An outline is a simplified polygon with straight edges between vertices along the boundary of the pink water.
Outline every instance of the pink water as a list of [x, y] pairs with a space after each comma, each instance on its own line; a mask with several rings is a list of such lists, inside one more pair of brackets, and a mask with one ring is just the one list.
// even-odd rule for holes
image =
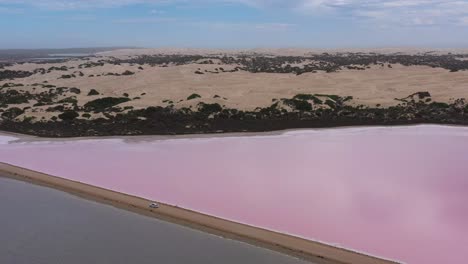
[[107, 139], [56, 141], [17, 140], [0, 136], [0, 161], [13, 164], [110, 189], [172, 204], [221, 217], [329, 243], [387, 258], [415, 264], [467, 263], [468, 253], [468, 128], [429, 126], [415, 126], [394, 128], [355, 128], [289, 132], [285, 134], [268, 136], [156, 140], [149, 138], [138, 140]]

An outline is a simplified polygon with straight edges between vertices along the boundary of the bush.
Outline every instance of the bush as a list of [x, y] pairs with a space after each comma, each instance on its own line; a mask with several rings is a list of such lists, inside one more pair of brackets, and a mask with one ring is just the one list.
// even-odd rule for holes
[[77, 100], [75, 96], [71, 96], [73, 97], [67, 97], [58, 101], [57, 103], [64, 103], [77, 104]]
[[[321, 94], [315, 94], [315, 96], [318, 96], [327, 97], [335, 101], [337, 101], [341, 99], [341, 97], [337, 95]], [[352, 99], [351, 97], [349, 100]]]
[[69, 75], [63, 75], [60, 77], [58, 78], [61, 79], [68, 79], [77, 77], [73, 74]]
[[11, 107], [13, 108], [8, 109], [4, 112], [2, 113], [2, 117], [10, 119], [13, 119], [20, 115], [24, 113], [24, 110], [21, 109], [16, 107]]
[[297, 94], [297, 95], [293, 97], [293, 99], [304, 100], [311, 100], [315, 103], [313, 104], [321, 104], [323, 103], [322, 100], [321, 100], [315, 96], [310, 94]]
[[99, 95], [99, 92], [97, 90], [93, 89], [91, 89], [88, 94], [88, 96]]
[[187, 96], [187, 100], [192, 100], [193, 99], [200, 98], [202, 97], [198, 94], [194, 94], [196, 93], [193, 94], [188, 97]]
[[336, 103], [330, 100], [326, 100], [325, 103], [327, 105], [331, 108], [335, 108], [336, 105], [334, 104]]
[[74, 88], [71, 88], [68, 90], [72, 93], [79, 94], [81, 93], [81, 90], [77, 88], [73, 87]]
[[56, 106], [47, 108], [46, 111], [47, 112], [53, 112], [60, 111], [64, 111], [65, 109], [64, 105], [58, 105]]
[[102, 98], [91, 101], [85, 104], [84, 107], [89, 110], [100, 111], [102, 111], [113, 106], [126, 102], [130, 101], [130, 99], [125, 97], [118, 97], [120, 98], [112, 97], [104, 97], [106, 98]]
[[88, 113], [83, 113], [82, 116], [84, 118], [88, 118], [88, 119], [92, 116]]
[[0, 105], [7, 104], [17, 104], [28, 103], [31, 96], [29, 93], [21, 93], [16, 90], [9, 90], [4, 92], [0, 92]]
[[431, 94], [428, 92], [419, 92], [414, 94], [415, 96], [416, 94], [419, 98], [420, 99], [424, 99], [428, 97], [431, 97]]
[[126, 76], [131, 75], [135, 74], [135, 73], [128, 70], [127, 70], [120, 75], [128, 75]]
[[312, 110], [312, 106], [309, 102], [305, 101], [302, 101], [300, 100], [295, 102], [295, 106], [296, 110], [303, 111], [310, 111]]
[[200, 103], [199, 106], [199, 111], [205, 113], [211, 113], [218, 112], [222, 111], [222, 106], [217, 103], [212, 104]]
[[297, 110], [302, 111], [311, 111], [312, 109], [312, 105], [308, 102], [303, 100], [291, 99], [283, 99], [284, 104], [288, 105], [288, 106], [292, 107]]
[[69, 111], [66, 111], [59, 115], [58, 117], [63, 120], [72, 120], [78, 117], [80, 115], [75, 111], [71, 110], [67, 110]]
[[447, 103], [439, 102], [433, 102], [429, 105], [432, 107], [437, 108], [449, 108], [449, 105]]
[[33, 116], [24, 116], [23, 118], [23, 122], [29, 123], [33, 121], [33, 120], [37, 118]]

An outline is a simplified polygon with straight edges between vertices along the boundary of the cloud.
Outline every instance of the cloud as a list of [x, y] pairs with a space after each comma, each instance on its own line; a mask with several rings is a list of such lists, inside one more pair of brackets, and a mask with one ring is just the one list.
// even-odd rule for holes
[[8, 4], [19, 5], [32, 6], [45, 9], [52, 10], [63, 10], [84, 9], [109, 8], [125, 6], [148, 2], [161, 3], [166, 1], [162, 0], [154, 0], [152, 1], [142, 0], [82, 0], [0, 0], [0, 4]]
[[468, 15], [467, 17], [463, 17], [459, 19], [460, 25], [467, 26], [468, 26]]
[[304, 15], [337, 17], [342, 18], [360, 19], [364, 21], [369, 20], [376, 23], [383, 24], [408, 25], [420, 26], [448, 24], [457, 25], [464, 24], [465, 18], [468, 17], [468, 0], [286, 0], [166, 0], [0, 0], [0, 4], [8, 8], [8, 4], [33, 6], [45, 9], [58, 10], [83, 9], [110, 8], [128, 6], [138, 4], [146, 4], [155, 6], [154, 11], [156, 15], [159, 12], [158, 5], [165, 5], [172, 4], [196, 6], [199, 5], [230, 4], [235, 4], [247, 6], [260, 9], [280, 9], [286, 12], [296, 12]]
[[155, 15], [160, 15], [165, 13], [165, 11], [157, 9], [153, 9], [149, 11], [150, 14]]
[[283, 23], [264, 23], [260, 24], [257, 24], [253, 25], [255, 29], [269, 31], [283, 31], [288, 30], [296, 26], [295, 24]]
[[155, 24], [153, 23], [161, 24], [178, 22], [180, 20], [176, 18], [169, 18], [149, 17], [140, 17], [138, 18], [127, 18], [117, 19], [112, 21], [113, 23], [124, 24]]
[[298, 25], [293, 24], [283, 23], [236, 23], [214, 22], [191, 22], [186, 24], [192, 26], [204, 29], [218, 30], [229, 31], [252, 31], [273, 32], [286, 31], [291, 29]]
[[0, 14], [19, 14], [24, 13], [24, 10], [22, 9], [10, 7], [4, 7], [0, 6]]
[[374, 22], [398, 25], [417, 26], [438, 25], [457, 24], [462, 17], [468, 16], [468, 0], [304, 0], [296, 9], [306, 13], [317, 15], [319, 13], [327, 12], [332, 14], [354, 18], [364, 18], [370, 20], [374, 20]]

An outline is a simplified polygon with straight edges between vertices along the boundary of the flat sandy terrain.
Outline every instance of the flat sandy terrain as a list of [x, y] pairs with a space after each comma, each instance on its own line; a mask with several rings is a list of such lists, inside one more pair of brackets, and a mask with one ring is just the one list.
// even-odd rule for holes
[[242, 241], [319, 263], [359, 263], [364, 264], [395, 263], [395, 262], [384, 260], [358, 253], [303, 239], [250, 226], [229, 221], [176, 207], [163, 204], [157, 209], [152, 209], [147, 206], [153, 201], [150, 201], [136, 197], [103, 189], [89, 185], [68, 180], [32, 171], [3, 163], [0, 163], [0, 173], [5, 176], [37, 184], [54, 188], [89, 199], [101, 202], [149, 216], [158, 218], [228, 238]]
[[[133, 100], [119, 105], [119, 107], [132, 106], [136, 109], [151, 106], [167, 106], [172, 103], [176, 108], [189, 107], [195, 108], [199, 102], [217, 103], [228, 108], [235, 108], [241, 110], [253, 110], [258, 107], [269, 107], [273, 99], [290, 98], [300, 93], [313, 94], [330, 94], [355, 97], [349, 103], [353, 105], [365, 105], [374, 107], [378, 104], [383, 107], [399, 104], [394, 98], [403, 98], [416, 92], [429, 91], [434, 101], [449, 102], [457, 98], [468, 98], [468, 75], [467, 71], [451, 72], [443, 68], [434, 68], [427, 66], [404, 66], [400, 64], [386, 65], [372, 65], [369, 69], [363, 70], [344, 69], [329, 73], [322, 71], [314, 73], [309, 72], [299, 75], [291, 73], [254, 73], [245, 71], [210, 73], [218, 68], [222, 68], [227, 71], [234, 69], [236, 65], [226, 65], [216, 60], [211, 64], [192, 64], [178, 65], [170, 64], [165, 67], [143, 65], [123, 63], [119, 65], [108, 64], [89, 68], [77, 68], [80, 64], [113, 58], [129, 58], [139, 55], [172, 54], [214, 54], [218, 55], [231, 54], [239, 56], [248, 52], [240, 51], [173, 49], [144, 49], [142, 50], [121, 50], [99, 53], [98, 56], [87, 61], [79, 59], [62, 63], [48, 64], [27, 63], [5, 67], [6, 70], [25, 71], [32, 71], [39, 68], [45, 68], [67, 66], [68, 71], [54, 71], [44, 74], [37, 74], [24, 78], [0, 81], [0, 87], [6, 83], [22, 84], [26, 86], [12, 88], [36, 93], [48, 90], [32, 85], [36, 83], [44, 83], [58, 87], [75, 87], [81, 89], [81, 94], [65, 93], [60, 97], [76, 96], [79, 106], [100, 97], [121, 97], [125, 93]], [[284, 49], [280, 50], [250, 50], [248, 54], [256, 52], [263, 54], [302, 56], [313, 52], [309, 50]], [[50, 117], [59, 113], [44, 111], [48, 106], [27, 109], [23, 116]], [[122, 73], [128, 70], [134, 72], [134, 75], [124, 76], [104, 76], [109, 73]], [[91, 89], [95, 89], [101, 94], [97, 96], [86, 96]], [[59, 78], [66, 74], [75, 74], [77, 78], [63, 79]], [[376, 51], [386, 53], [400, 51], [393, 49], [384, 49]], [[199, 94], [201, 98], [186, 100], [193, 93]], [[197, 70], [206, 74], [194, 74]], [[415, 52], [421, 50], [409, 50], [408, 53]], [[22, 108], [29, 105], [18, 105]], [[80, 71], [84, 76], [78, 76]], [[96, 113], [94, 117], [102, 116]]]

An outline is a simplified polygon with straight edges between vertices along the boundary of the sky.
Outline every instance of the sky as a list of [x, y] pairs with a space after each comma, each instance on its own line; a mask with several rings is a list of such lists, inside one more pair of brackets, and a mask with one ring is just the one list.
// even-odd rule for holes
[[67, 0], [0, 0], [0, 27], [1, 31], [0, 48], [53, 48], [119, 46], [154, 47], [234, 48], [286, 47], [311, 48], [425, 47], [444, 48], [468, 48], [468, 0], [265, 0]]

